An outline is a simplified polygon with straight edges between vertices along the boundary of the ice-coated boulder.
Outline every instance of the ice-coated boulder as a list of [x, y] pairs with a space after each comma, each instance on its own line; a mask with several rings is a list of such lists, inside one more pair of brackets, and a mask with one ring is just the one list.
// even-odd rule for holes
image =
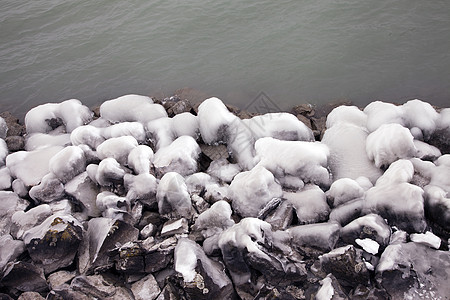
[[319, 142], [289, 141], [282, 141], [269, 137], [256, 140], [255, 147], [258, 163], [258, 165], [264, 167], [275, 175], [275, 177], [282, 177], [286, 175], [290, 175], [299, 177], [305, 182], [310, 182], [319, 185], [330, 186], [330, 175], [327, 169], [328, 164], [329, 150], [327, 146]]
[[143, 174], [136, 175], [126, 174], [124, 177], [124, 181], [127, 192], [126, 198], [131, 202], [138, 200], [144, 204], [151, 207], [156, 204], [157, 180], [154, 176], [148, 173], [141, 173]]
[[70, 134], [53, 134], [37, 133], [33, 133], [26, 136], [25, 145], [25, 151], [31, 151], [35, 150], [49, 147], [54, 146], [60, 146], [65, 147], [71, 145]]
[[339, 238], [341, 227], [336, 223], [317, 223], [313, 224], [303, 225], [291, 227], [286, 230], [290, 235], [292, 242], [292, 247], [296, 250], [308, 256], [317, 256], [322, 253], [333, 250]]
[[197, 164], [197, 160], [201, 151], [200, 148], [195, 139], [189, 136], [181, 136], [172, 142], [169, 146], [161, 148], [155, 153], [153, 163], [157, 173], [163, 175], [169, 172], [176, 172], [184, 176], [192, 174], [196, 172], [198, 167]]
[[342, 226], [344, 226], [353, 220], [360, 216], [363, 208], [363, 198], [359, 198], [345, 203], [337, 207], [332, 209], [329, 216], [329, 221], [338, 223]]
[[232, 200], [232, 206], [235, 211], [243, 217], [257, 217], [260, 211], [264, 208], [266, 204], [274, 198], [278, 198], [282, 196], [282, 190], [280, 185], [276, 182], [272, 173], [262, 166], [258, 166], [249, 171], [243, 172], [236, 175], [230, 185], [230, 188]]
[[161, 179], [157, 188], [157, 192], [156, 197], [158, 204], [159, 213], [164, 215], [167, 214], [172, 214], [176, 216], [184, 217], [189, 218], [193, 212], [191, 201], [184, 178], [179, 174], [175, 172], [169, 172], [164, 175]]
[[130, 203], [127, 198], [119, 196], [111, 192], [103, 191], [97, 195], [96, 200], [96, 205], [99, 210], [102, 211], [102, 215], [105, 217], [109, 217], [115, 219], [119, 219], [123, 220], [123, 215], [129, 211], [130, 207]]
[[131, 150], [127, 158], [128, 162], [128, 166], [134, 170], [136, 174], [148, 174], [150, 171], [150, 167], [153, 160], [154, 155], [153, 151], [149, 146], [143, 145], [139, 145]]
[[367, 129], [371, 132], [377, 130], [381, 125], [386, 124], [390, 124], [394, 123], [402, 125], [405, 125], [404, 116], [404, 111], [401, 106], [397, 106], [393, 104], [380, 101], [374, 101], [369, 104], [365, 107], [363, 111], [367, 116]]
[[27, 262], [20, 261], [9, 265], [5, 268], [0, 284], [0, 286], [5, 287], [11, 289], [12, 287], [15, 291], [24, 292], [31, 292], [31, 291], [44, 293], [48, 291], [48, 286], [43, 270], [31, 263]]
[[131, 285], [131, 289], [133, 293], [135, 300], [152, 300], [157, 298], [160, 293], [161, 292], [157, 282], [152, 274], [148, 274], [148, 275], [136, 282], [135, 282]]
[[366, 149], [369, 159], [373, 160], [376, 167], [387, 166], [399, 159], [415, 157], [417, 150], [413, 142], [414, 138], [408, 129], [398, 124], [383, 124], [375, 131], [368, 136], [366, 142]]
[[54, 174], [50, 173], [43, 177], [40, 184], [32, 187], [29, 192], [29, 196], [37, 203], [46, 203], [62, 199], [65, 195], [64, 190], [64, 186], [60, 180]]
[[174, 259], [174, 267], [176, 271], [182, 274], [186, 293], [193, 299], [232, 299], [233, 295], [233, 286], [231, 281], [225, 272], [222, 264], [208, 258], [201, 247], [193, 241], [186, 238], [181, 238], [175, 248]]
[[90, 178], [95, 182], [103, 186], [113, 185], [117, 183], [121, 183], [125, 174], [126, 174], [126, 170], [113, 158], [106, 158], [101, 161], [98, 165], [92, 164], [87, 166], [86, 170]]
[[168, 116], [163, 106], [154, 103], [151, 98], [144, 96], [130, 94], [132, 95], [126, 95], [110, 100], [103, 102], [100, 108], [100, 113], [101, 117], [113, 123], [122, 122], [139, 122], [144, 124], [152, 120]]
[[48, 133], [60, 125], [64, 125], [67, 132], [71, 132], [78, 127], [89, 123], [92, 119], [93, 113], [77, 99], [70, 99], [72, 100], [67, 100], [60, 103], [49, 103], [37, 106], [28, 112], [25, 117], [25, 122], [27, 133], [33, 133], [37, 132], [44, 133]]
[[417, 186], [409, 183], [414, 173], [414, 169], [412, 163], [408, 160], [398, 160], [392, 164], [378, 180], [375, 186], [367, 191], [365, 196], [363, 214], [373, 213], [378, 214], [382, 217], [388, 220], [389, 225], [394, 225], [403, 230], [410, 232], [423, 232], [426, 227], [424, 212], [424, 190]]
[[327, 115], [326, 125], [327, 129], [329, 129], [337, 124], [341, 123], [345, 123], [354, 125], [360, 127], [365, 128], [367, 124], [367, 115], [356, 106], [347, 106], [343, 105], [335, 108]]
[[9, 191], [0, 191], [0, 235], [6, 235], [10, 233], [11, 225], [12, 218], [15, 212], [25, 210], [28, 205], [28, 201], [22, 199], [18, 197], [18, 195], [13, 192]]
[[220, 180], [225, 182], [230, 183], [236, 175], [242, 171], [241, 167], [237, 164], [233, 164], [229, 163], [227, 159], [223, 158], [215, 160], [213, 160], [207, 170], [207, 173], [212, 176]]
[[86, 160], [85, 155], [83, 150], [77, 146], [68, 146], [63, 149], [57, 153], [50, 159], [49, 164], [49, 168], [50, 172], [54, 174], [61, 182], [65, 183], [69, 181], [76, 176], [84, 171], [86, 167]]
[[82, 225], [76, 219], [69, 215], [55, 214], [46, 219], [39, 225], [28, 230], [24, 233], [23, 240], [29, 253], [31, 258], [35, 264], [42, 266], [45, 273], [49, 273], [72, 264], [82, 238]]
[[70, 140], [73, 145], [77, 146], [83, 144], [88, 145], [91, 149], [96, 149], [98, 145], [100, 145], [105, 139], [102, 134], [102, 130], [101, 129], [91, 125], [84, 125], [86, 126], [81, 126], [72, 131], [70, 135]]
[[96, 205], [96, 199], [97, 195], [100, 191], [98, 187], [88, 176], [87, 172], [83, 172], [75, 177], [64, 186], [66, 193], [78, 201], [82, 204], [88, 216], [92, 217], [96, 217], [100, 216], [101, 212]]
[[57, 146], [53, 146], [48, 148], [31, 151], [21, 151], [10, 154], [6, 160], [6, 166], [10, 169], [12, 177], [20, 179], [26, 186], [33, 186], [39, 184], [43, 176], [44, 176], [50, 172], [49, 165], [50, 159], [64, 148]]
[[126, 165], [127, 163], [128, 156], [131, 151], [138, 146], [138, 142], [134, 137], [130, 136], [120, 136], [122, 137], [111, 138], [98, 145], [97, 150], [98, 155], [100, 159], [113, 158], [118, 161], [122, 165]]
[[195, 138], [199, 135], [199, 122], [198, 117], [190, 113], [186, 112], [175, 115], [172, 119], [172, 130], [175, 136], [178, 137], [185, 135]]
[[14, 261], [17, 257], [25, 251], [25, 245], [23, 241], [19, 240], [14, 240], [12, 236], [8, 234], [0, 236], [0, 272], [3, 272], [4, 267], [6, 266], [8, 262]]
[[410, 100], [402, 105], [403, 113], [404, 111], [405, 126], [409, 128], [419, 128], [422, 132], [425, 140], [429, 139], [431, 135], [436, 129], [436, 124], [439, 118], [439, 115], [436, 111], [430, 104], [420, 100], [414, 99], [415, 100]]
[[3, 190], [8, 189], [11, 187], [12, 179], [9, 169], [6, 167], [0, 167], [0, 190]]
[[207, 238], [219, 233], [227, 229], [235, 224], [231, 218], [232, 212], [230, 205], [226, 201], [222, 200], [213, 204], [209, 209], [204, 212], [200, 214], [195, 222], [195, 229], [201, 231], [203, 236]]
[[429, 218], [445, 230], [450, 230], [450, 197], [446, 191], [441, 188], [433, 185], [429, 185], [424, 188], [425, 192], [425, 209]]
[[7, 158], [9, 151], [6, 142], [2, 139], [0, 139], [0, 166], [2, 166], [5, 164], [6, 156]]
[[125, 136], [131, 136], [135, 138], [139, 143], [144, 143], [146, 140], [146, 133], [144, 127], [141, 123], [137, 122], [121, 122], [123, 123], [114, 124], [110, 126], [101, 129], [102, 136], [106, 139], [115, 138]]
[[325, 194], [318, 186], [314, 185], [306, 185], [303, 189], [299, 191], [294, 193], [286, 192], [283, 193], [283, 197], [294, 207], [297, 217], [299, 224], [307, 224], [323, 222], [327, 220], [330, 212], [330, 209], [327, 203]]
[[364, 195], [364, 189], [359, 185], [357, 181], [349, 178], [342, 178], [333, 182], [330, 188], [326, 193], [329, 202], [332, 206], [337, 207], [355, 199], [360, 198]]

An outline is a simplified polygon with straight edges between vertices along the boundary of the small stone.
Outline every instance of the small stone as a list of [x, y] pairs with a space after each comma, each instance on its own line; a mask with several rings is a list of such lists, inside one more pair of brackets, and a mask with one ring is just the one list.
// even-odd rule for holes
[[25, 139], [21, 136], [9, 136], [5, 138], [5, 141], [10, 152], [14, 152], [22, 150], [24, 150], [25, 144]]
[[161, 292], [157, 282], [152, 274], [150, 274], [138, 281], [132, 284], [131, 289], [136, 300], [152, 300], [157, 298], [160, 293]]
[[34, 292], [24, 292], [26, 293], [22, 293], [19, 297], [18, 300], [44, 300], [46, 299], [39, 294], [40, 293]]
[[30, 263], [20, 261], [9, 265], [4, 272], [3, 278], [0, 283], [0, 286], [17, 289], [19, 291], [26, 292], [30, 291], [39, 292], [43, 292], [48, 291], [48, 287], [47, 283], [45, 279], [43, 270]]
[[76, 276], [76, 272], [63, 271], [59, 271], [49, 275], [47, 280], [51, 289], [54, 289], [65, 284], [69, 282]]
[[167, 110], [169, 117], [173, 117], [175, 115], [186, 112], [190, 112], [193, 108], [191, 103], [187, 99], [183, 99], [176, 102], [171, 106]]

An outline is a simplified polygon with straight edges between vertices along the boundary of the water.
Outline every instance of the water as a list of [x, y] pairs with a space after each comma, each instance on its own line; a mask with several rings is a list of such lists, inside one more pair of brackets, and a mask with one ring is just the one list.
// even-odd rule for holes
[[202, 0], [180, 1], [58, 0], [27, 1], [23, 0], [0, 0], [0, 109], [22, 114], [38, 104], [76, 98], [90, 106], [127, 93], [169, 95], [179, 88], [190, 87], [218, 96], [226, 102], [245, 108], [260, 92], [264, 92], [283, 110], [297, 103], [319, 104], [339, 100], [350, 100], [360, 105], [376, 100], [401, 102], [413, 98], [419, 98], [446, 107], [450, 102], [450, 2], [443, 0], [424, 1], [420, 0], [372, 1], [346, 0], [271, 0], [249, 1]]

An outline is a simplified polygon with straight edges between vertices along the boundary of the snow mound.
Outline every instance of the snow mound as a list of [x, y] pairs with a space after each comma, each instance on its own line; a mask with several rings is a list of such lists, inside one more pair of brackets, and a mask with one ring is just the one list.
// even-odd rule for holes
[[27, 133], [33, 133], [38, 132], [43, 133], [47, 133], [64, 124], [66, 132], [71, 132], [78, 127], [88, 123], [92, 120], [93, 113], [77, 99], [70, 99], [72, 100], [67, 100], [60, 103], [49, 103], [37, 106], [28, 112], [25, 117], [25, 122]]
[[222, 200], [215, 203], [207, 210], [201, 214], [200, 214], [195, 223], [195, 227], [202, 232], [202, 235], [206, 238], [210, 237], [223, 231], [227, 229], [235, 224], [231, 218], [232, 212], [230, 205], [225, 201]]
[[307, 224], [323, 222], [327, 220], [330, 212], [330, 209], [327, 203], [325, 194], [318, 186], [312, 185], [306, 185], [302, 190], [295, 193], [289, 193], [287, 192], [283, 193], [283, 197], [290, 203], [291, 203], [295, 210], [299, 224]]
[[163, 106], [158, 104], [154, 104], [151, 98], [144, 96], [131, 94], [118, 97], [118, 98], [106, 101], [100, 106], [100, 113], [101, 117], [113, 123], [122, 122], [139, 122], [144, 124], [152, 120], [168, 116]]
[[61, 182], [65, 183], [69, 181], [77, 175], [85, 171], [86, 165], [86, 159], [83, 150], [77, 146], [68, 146], [63, 149], [57, 153], [50, 159], [49, 164], [49, 169]]
[[135, 138], [139, 143], [144, 143], [146, 140], [146, 132], [143, 125], [138, 122], [124, 122], [116, 124], [106, 127], [101, 130], [102, 134], [105, 139], [116, 138], [124, 136], [131, 136]]
[[90, 148], [95, 149], [103, 142], [106, 141], [102, 134], [102, 129], [95, 127], [91, 125], [84, 125], [86, 126], [81, 126], [77, 128], [71, 133], [70, 138], [72, 144], [76, 146], [78, 145], [85, 144], [89, 146]]
[[402, 105], [402, 108], [404, 112], [405, 126], [409, 128], [419, 128], [422, 132], [425, 139], [428, 139], [431, 135], [436, 129], [436, 124], [439, 118], [439, 115], [436, 111], [430, 104], [417, 99], [411, 100]]

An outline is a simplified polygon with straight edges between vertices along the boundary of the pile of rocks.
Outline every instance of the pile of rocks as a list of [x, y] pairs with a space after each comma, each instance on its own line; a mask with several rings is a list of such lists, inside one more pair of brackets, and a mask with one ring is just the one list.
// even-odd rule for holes
[[[73, 100], [27, 113], [27, 136], [16, 119], [4, 114], [0, 133], [8, 152], [0, 160], [0, 241], [0, 292], [3, 299], [311, 299], [449, 299], [450, 253], [447, 245], [450, 237], [450, 201], [447, 194], [435, 194], [449, 191], [450, 168], [448, 154], [433, 158], [434, 163], [416, 158], [400, 159], [390, 164], [386, 171], [382, 170], [375, 186], [367, 179], [333, 178], [328, 169], [327, 157], [318, 170], [329, 175], [330, 181], [291, 172], [283, 167], [282, 176], [269, 163], [248, 167], [229, 136], [229, 131], [236, 119], [226, 116], [228, 126], [219, 125], [211, 142], [206, 135], [218, 119], [212, 111], [207, 111], [185, 99], [176, 96], [157, 102], [141, 95], [107, 101], [93, 113]], [[303, 143], [316, 144], [325, 131], [326, 118], [316, 115], [312, 106], [298, 106], [293, 112], [308, 128], [292, 123], [290, 117], [282, 117], [286, 132], [273, 131], [265, 137], [293, 140], [306, 139]], [[429, 137], [443, 154], [449, 153], [449, 128]], [[401, 203], [396, 206], [378, 200], [390, 196], [396, 192]], [[248, 119], [253, 114], [229, 107], [228, 112]], [[251, 150], [262, 156], [261, 142], [256, 142]], [[439, 167], [439, 178], [422, 171]], [[208, 113], [213, 116], [202, 133], [202, 123]], [[266, 139], [267, 145], [278, 145]]]

